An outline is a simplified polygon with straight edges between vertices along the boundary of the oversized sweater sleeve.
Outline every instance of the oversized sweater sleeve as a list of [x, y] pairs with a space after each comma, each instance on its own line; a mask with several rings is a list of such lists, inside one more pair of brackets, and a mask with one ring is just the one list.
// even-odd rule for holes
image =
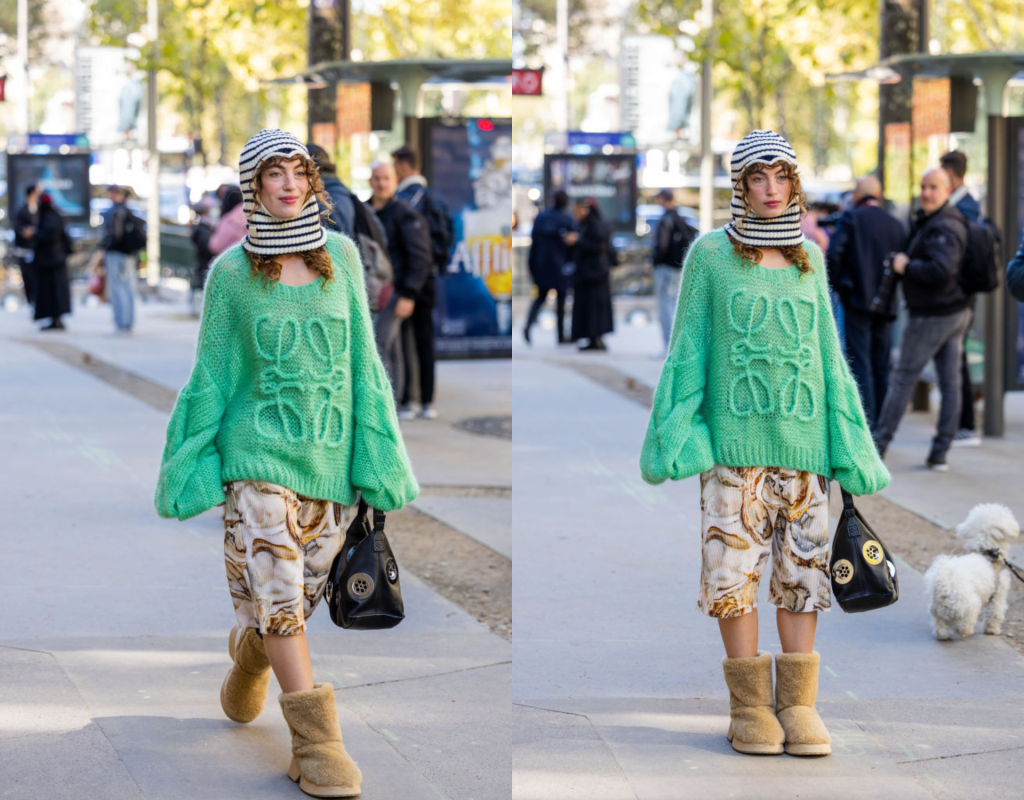
[[650, 484], [659, 484], [668, 479], [678, 480], [710, 469], [714, 464], [710, 430], [702, 412], [702, 407], [708, 367], [708, 346], [711, 330], [711, 281], [707, 273], [708, 244], [699, 240], [690, 249], [684, 262], [682, 281], [667, 357], [654, 395], [652, 409], [640, 457], [642, 477]]
[[814, 245], [808, 245], [819, 291], [819, 338], [826, 389], [829, 453], [834, 478], [845, 489], [855, 495], [873, 494], [884, 488], [890, 482], [890, 475], [878, 454], [870, 433], [857, 386], [841, 351], [836, 323], [833, 315], [827, 276], [821, 250]]
[[350, 479], [371, 507], [384, 511], [397, 510], [416, 498], [419, 490], [400, 431], [392, 392], [386, 372], [376, 347], [359, 255], [353, 242], [346, 237], [337, 237], [341, 263], [336, 268], [349, 278], [349, 296], [353, 395], [353, 447], [351, 455]]
[[224, 276], [228, 266], [221, 264], [212, 267], [204, 293], [204, 305], [195, 361], [189, 381], [179, 394], [170, 418], [155, 497], [155, 505], [160, 517], [188, 519], [224, 501], [222, 478], [222, 459], [216, 445], [216, 439], [231, 390], [231, 367], [233, 330], [230, 298], [226, 297]]

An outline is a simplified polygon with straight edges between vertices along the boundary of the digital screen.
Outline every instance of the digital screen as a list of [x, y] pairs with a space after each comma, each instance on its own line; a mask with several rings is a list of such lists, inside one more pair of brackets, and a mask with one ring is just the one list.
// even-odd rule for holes
[[637, 174], [635, 155], [578, 155], [561, 154], [545, 156], [545, 195], [549, 203], [554, 191], [563, 190], [568, 194], [571, 202], [579, 198], [594, 198], [606, 222], [615, 230], [634, 230], [636, 225]]
[[25, 201], [26, 188], [32, 184], [40, 184], [43, 190], [52, 196], [54, 204], [67, 221], [88, 222], [91, 191], [89, 175], [89, 154], [8, 154], [8, 212], [12, 220]]

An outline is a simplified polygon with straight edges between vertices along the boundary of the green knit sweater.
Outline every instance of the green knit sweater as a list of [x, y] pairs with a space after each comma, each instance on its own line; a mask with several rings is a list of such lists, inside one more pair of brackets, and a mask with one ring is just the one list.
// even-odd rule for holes
[[302, 495], [352, 506], [359, 491], [373, 508], [395, 510], [414, 499], [419, 491], [402, 441], [389, 382], [375, 346], [360, 257], [351, 239], [329, 232], [327, 246], [334, 263], [334, 279], [325, 286], [323, 277], [303, 286], [289, 286], [252, 275], [249, 258], [240, 244], [224, 252], [209, 270], [195, 363], [188, 383], [180, 393], [170, 419], [155, 498], [156, 509], [162, 517], [190, 518], [224, 501], [224, 483], [244, 479], [263, 480], [284, 486]]
[[816, 244], [804, 243], [814, 273], [802, 275], [796, 266], [773, 270], [746, 262], [738, 256], [724, 231], [717, 230], [699, 238], [688, 252], [668, 354], [654, 397], [652, 411], [641, 455], [643, 479], [653, 484], [690, 477], [719, 464], [727, 466], [775, 466], [810, 471], [835, 480], [854, 495], [871, 494], [884, 488], [891, 479], [873, 444], [863, 412], [858, 390], [842, 355], [832, 311], [823, 256]]

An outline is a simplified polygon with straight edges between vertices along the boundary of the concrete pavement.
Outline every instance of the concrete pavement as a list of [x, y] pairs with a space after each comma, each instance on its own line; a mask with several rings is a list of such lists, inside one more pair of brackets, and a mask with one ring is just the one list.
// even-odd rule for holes
[[[225, 639], [234, 619], [224, 577], [219, 508], [184, 523], [158, 519], [151, 503], [168, 414], [40, 350], [32, 341], [59, 341], [176, 391], [190, 371], [197, 324], [178, 306], [143, 305], [136, 336], [109, 339], [110, 307], [80, 308], [67, 320], [68, 334], [37, 334], [23, 312], [0, 314], [0, 474], [6, 500], [0, 530], [5, 565], [0, 600], [6, 611], [0, 623], [0, 797], [21, 800], [73, 798], [288, 798], [302, 795], [287, 778], [288, 731], [275, 700], [279, 689], [272, 680], [267, 707], [256, 721], [244, 727], [227, 721], [219, 706], [219, 686], [229, 664]], [[406, 570], [402, 580], [408, 619], [391, 631], [366, 633], [337, 630], [322, 608], [311, 618], [308, 631], [316, 679], [334, 682], [346, 744], [364, 771], [363, 798], [490, 800], [509, 796], [509, 665], [512, 647]], [[503, 525], [487, 522], [488, 513], [506, 519], [511, 494], [510, 441], [461, 431], [451, 424], [467, 416], [508, 415], [508, 361], [441, 364], [439, 377], [441, 421], [407, 423], [405, 433], [419, 479], [446, 502], [424, 511], [501, 550], [506, 535]], [[479, 511], [481, 499], [491, 504], [487, 515]]]
[[[715, 623], [695, 610], [699, 573], [699, 486], [696, 479], [651, 488], [640, 479], [638, 458], [648, 410], [577, 372], [572, 363], [599, 364], [653, 384], [660, 370], [660, 334], [656, 328], [624, 325], [622, 304], [608, 354], [581, 353], [553, 346], [554, 331], [535, 329], [532, 347], [515, 342], [514, 383], [516, 388], [515, 503], [517, 524], [514, 595], [516, 636], [513, 696], [516, 708], [513, 796], [518, 800], [678, 800], [682, 798], [1006, 798], [1018, 796], [1024, 770], [1019, 759], [1024, 745], [1024, 657], [998, 637], [975, 636], [961, 642], [939, 643], [933, 639], [920, 575], [900, 562], [900, 601], [886, 610], [847, 616], [837, 608], [819, 618], [818, 648], [823, 655], [818, 706], [833, 736], [834, 756], [824, 759], [758, 758], [735, 755], [725, 739], [729, 705], [720, 664], [723, 652]], [[1024, 428], [1024, 406], [1012, 395], [1007, 404], [1009, 436], [975, 451], [954, 451], [951, 473], [938, 476], [921, 469], [930, 422], [926, 415], [908, 415], [890, 450], [894, 481], [886, 496], [929, 517], [955, 525], [972, 505], [983, 500], [1006, 502], [1024, 519], [1018, 488]], [[761, 647], [776, 652], [781, 648], [762, 588]]]

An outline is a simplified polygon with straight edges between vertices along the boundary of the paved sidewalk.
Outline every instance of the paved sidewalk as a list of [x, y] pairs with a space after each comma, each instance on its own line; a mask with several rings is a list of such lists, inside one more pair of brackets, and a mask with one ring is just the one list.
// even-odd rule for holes
[[[106, 339], [110, 308], [76, 309], [66, 334], [37, 334], [23, 313], [0, 313], [0, 476], [6, 501], [0, 533], [6, 564], [0, 599], [6, 611], [0, 625], [0, 797], [27, 800], [74, 798], [295, 798], [303, 795], [286, 777], [289, 734], [276, 702], [279, 689], [272, 680], [267, 707], [257, 721], [242, 727], [225, 720], [217, 698], [229, 662], [225, 636], [235, 621], [225, 583], [219, 508], [184, 523], [158, 519], [151, 503], [168, 414], [42, 351], [32, 341], [60, 341], [176, 391], [190, 371], [197, 326], [179, 307], [144, 304], [138, 335]], [[408, 619], [392, 631], [366, 633], [337, 630], [323, 608], [311, 618], [308, 631], [316, 678], [334, 682], [347, 746], [365, 772], [363, 798], [493, 800], [509, 796], [509, 665], [512, 647], [406, 570], [402, 578]], [[507, 551], [511, 477], [508, 440], [461, 432], [451, 424], [465, 417], [509, 414], [509, 362], [442, 363], [439, 377], [441, 421], [408, 423], [404, 428], [418, 477], [447, 503], [422, 509], [495, 549]], [[502, 489], [497, 496], [469, 497], [465, 487]]]
[[[1000, 638], [978, 635], [957, 643], [938, 643], [932, 636], [920, 575], [901, 563], [901, 600], [891, 608], [861, 615], [844, 615], [838, 608], [820, 617], [818, 647], [823, 656], [818, 706], [834, 738], [834, 756], [824, 759], [758, 758], [735, 755], [725, 739], [729, 706], [720, 664], [723, 653], [715, 623], [695, 610], [699, 572], [699, 486], [696, 478], [652, 488], [640, 479], [638, 459], [648, 411], [559, 362], [601, 364], [653, 384], [660, 370], [660, 334], [655, 326], [631, 327], [617, 317], [618, 332], [608, 338], [609, 354], [579, 354], [553, 345], [553, 331], [535, 329], [532, 348], [515, 341], [516, 435], [514, 452], [517, 519], [536, 522], [518, 529], [514, 594], [516, 622], [514, 698], [516, 713], [513, 795], [517, 800], [659, 800], [735, 798], [828, 797], [880, 799], [1018, 797], [1024, 772], [1019, 756], [1024, 748], [1024, 658]], [[929, 433], [928, 415], [908, 415], [890, 450], [894, 481], [885, 495], [917, 512], [953, 526], [976, 501], [1007, 502], [1024, 521], [1024, 506], [1018, 488], [1024, 439], [1024, 405], [1013, 395], [1007, 404], [1009, 436], [975, 451], [954, 451], [951, 473], [936, 476], [919, 468]], [[761, 647], [776, 652], [780, 649], [764, 588], [762, 592]]]

